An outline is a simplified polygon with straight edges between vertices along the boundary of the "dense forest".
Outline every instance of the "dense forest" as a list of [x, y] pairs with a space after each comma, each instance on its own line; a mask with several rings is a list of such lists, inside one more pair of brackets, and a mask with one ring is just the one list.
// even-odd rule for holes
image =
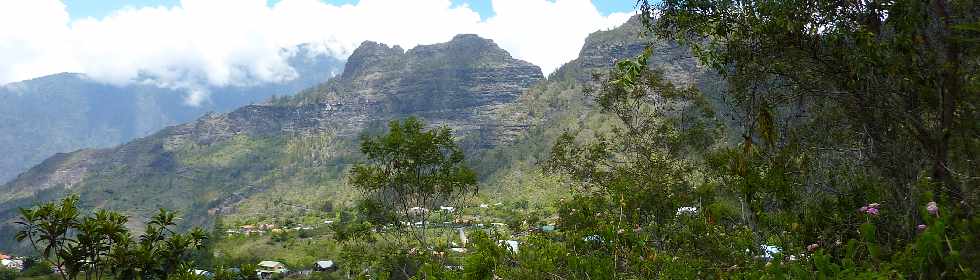
[[[201, 229], [180, 233], [173, 212], [160, 210], [140, 233], [127, 231], [127, 217], [111, 211], [79, 212], [77, 196], [21, 209], [17, 239], [37, 249], [32, 265], [63, 273], [0, 272], [0, 280], [21, 277], [73, 279], [711, 279], [980, 279], [980, 218], [975, 216], [980, 200], [980, 112], [977, 108], [980, 97], [980, 3], [971, 0], [745, 1], [679, 0], [639, 1], [630, 35], [646, 45], [641, 52], [594, 73], [571, 63], [532, 88], [520, 102], [534, 126], [508, 143], [477, 149], [477, 136], [455, 137], [450, 127], [424, 123], [426, 118], [404, 117], [373, 124], [356, 137], [312, 136], [285, 140], [288, 162], [310, 162], [326, 147], [351, 164], [311, 170], [338, 175], [349, 192], [311, 195], [316, 209], [279, 203], [247, 205], [276, 215], [219, 215], [208, 233]], [[662, 58], [693, 59], [707, 72], [681, 80]], [[263, 140], [234, 138], [237, 144], [215, 148], [261, 152], [271, 146]], [[294, 272], [264, 271], [253, 264], [269, 259], [285, 262]], [[299, 107], [317, 98], [313, 91], [272, 103]], [[330, 269], [303, 269], [323, 258], [339, 265]], [[276, 224], [256, 238], [252, 225]], [[679, 48], [689, 51], [664, 55]]]

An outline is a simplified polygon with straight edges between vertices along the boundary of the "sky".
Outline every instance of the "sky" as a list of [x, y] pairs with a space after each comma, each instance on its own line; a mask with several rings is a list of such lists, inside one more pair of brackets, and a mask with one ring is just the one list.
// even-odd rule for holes
[[546, 75], [576, 56], [588, 33], [617, 27], [633, 15], [634, 0], [280, 0], [1, 0], [0, 8], [0, 85], [62, 72], [84, 73], [93, 79], [111, 84], [146, 83], [191, 91], [208, 86], [244, 85], [268, 82], [278, 82], [295, 78], [295, 73], [287, 63], [289, 49], [301, 44], [310, 44], [323, 53], [344, 59], [363, 41], [368, 40], [410, 48], [418, 45], [444, 42], [461, 33], [472, 33], [491, 39], [514, 56], [540, 66]]
[[[128, 7], [174, 6], [179, 5], [180, 0], [68, 0], [64, 2], [69, 12], [70, 16], [73, 20], [87, 17], [100, 18], [104, 17], [121, 8]], [[599, 12], [605, 15], [616, 13], [629, 12], [634, 10], [635, 1], [629, 0], [591, 0], [592, 4], [597, 8]], [[452, 3], [456, 5], [466, 4], [484, 19], [488, 18], [494, 14], [491, 4], [491, 0], [453, 0]], [[351, 4], [356, 4], [358, 0], [324, 0], [320, 2], [336, 5]], [[282, 0], [268, 0], [267, 5], [273, 5]]]

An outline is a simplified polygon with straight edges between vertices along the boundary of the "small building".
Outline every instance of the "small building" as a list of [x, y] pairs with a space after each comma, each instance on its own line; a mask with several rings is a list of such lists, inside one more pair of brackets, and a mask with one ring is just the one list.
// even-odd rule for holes
[[18, 271], [23, 270], [24, 266], [23, 260], [2, 259], [1, 261], [0, 259], [0, 266], [5, 267], [5, 268]]
[[338, 265], [333, 262], [332, 260], [323, 260], [315, 262], [313, 269], [314, 271], [327, 272], [331, 272], [335, 271], [339, 269]]
[[695, 207], [687, 206], [689, 207], [681, 207], [677, 209], [676, 214], [677, 216], [684, 215], [695, 215], [698, 213], [698, 209]]
[[206, 278], [212, 278], [214, 277], [214, 273], [207, 271], [198, 269], [195, 269], [191, 272], [195, 275], [198, 276], [202, 276]]
[[288, 270], [285, 265], [280, 262], [276, 261], [263, 261], [258, 264], [257, 271], [260, 275], [276, 274], [288, 272]]
[[409, 209], [408, 209], [407, 213], [411, 216], [423, 216], [428, 214], [429, 213], [429, 209], [421, 207], [413, 207]]
[[505, 246], [507, 246], [507, 249], [511, 251], [513, 253], [518, 253], [518, 241], [514, 240], [498, 240], [498, 245]]
[[545, 225], [541, 227], [541, 231], [545, 233], [549, 233], [557, 231], [554, 225]]

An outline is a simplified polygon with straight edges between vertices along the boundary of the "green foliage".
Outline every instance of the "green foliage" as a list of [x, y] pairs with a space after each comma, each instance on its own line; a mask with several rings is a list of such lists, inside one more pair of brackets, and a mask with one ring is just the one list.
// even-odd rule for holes
[[14, 280], [18, 278], [19, 274], [17, 271], [12, 270], [5, 268], [0, 268], [0, 280]]
[[71, 195], [58, 202], [43, 203], [32, 208], [20, 208], [21, 217], [17, 224], [23, 228], [15, 234], [18, 241], [26, 241], [59, 270], [65, 279], [77, 279], [81, 277], [88, 279], [118, 278], [133, 279], [165, 279], [176, 273], [184, 273], [191, 251], [202, 247], [207, 235], [198, 228], [183, 235], [174, 231], [176, 214], [162, 209], [148, 222], [144, 233], [137, 238], [133, 238], [126, 226], [128, 218], [121, 214], [106, 210], [98, 210], [93, 215], [82, 216], [78, 208], [79, 197]]
[[[476, 192], [476, 173], [463, 164], [464, 158], [462, 150], [456, 145], [448, 128], [435, 129], [424, 131], [422, 122], [414, 118], [409, 118], [403, 121], [392, 121], [386, 134], [374, 137], [365, 136], [362, 140], [361, 149], [371, 164], [357, 164], [351, 171], [351, 184], [365, 193], [370, 202], [363, 204], [369, 212], [376, 216], [380, 214], [384, 218], [373, 220], [377, 225], [386, 222], [395, 228], [406, 229], [414, 235], [421, 247], [425, 248], [425, 231], [431, 211], [443, 205], [457, 205], [464, 196]], [[420, 222], [421, 226], [417, 227], [409, 223]]]

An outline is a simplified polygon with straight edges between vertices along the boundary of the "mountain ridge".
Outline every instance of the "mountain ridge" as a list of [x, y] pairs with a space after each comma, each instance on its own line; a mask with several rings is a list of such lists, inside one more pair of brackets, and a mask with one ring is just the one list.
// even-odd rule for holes
[[[0, 187], [4, 190], [19, 189], [20, 198], [0, 198], [0, 218], [9, 219], [18, 205], [59, 196], [66, 191], [63, 187], [76, 180], [70, 191], [81, 193], [85, 206], [117, 209], [138, 218], [158, 206], [182, 211], [187, 226], [205, 224], [217, 215], [271, 219], [270, 201], [293, 201], [326, 200], [342, 204], [351, 198], [343, 177], [349, 164], [358, 161], [357, 135], [380, 131], [387, 120], [412, 115], [420, 117], [432, 126], [449, 126], [465, 148], [482, 174], [507, 177], [527, 173], [519, 166], [527, 166], [548, 149], [558, 131], [588, 126], [587, 122], [599, 118], [581, 94], [583, 77], [592, 77], [591, 72], [608, 69], [617, 58], [637, 55], [631, 47], [619, 52], [605, 44], [586, 44], [584, 52], [596, 53], [597, 61], [609, 62], [604, 66], [597, 64], [581, 67], [582, 60], [576, 59], [562, 67], [562, 73], [545, 79], [537, 66], [500, 54], [498, 46], [489, 40], [470, 35], [460, 35], [447, 42], [404, 50], [399, 47], [365, 41], [348, 60], [344, 74], [293, 96], [273, 99], [261, 104], [245, 106], [227, 114], [209, 114], [194, 121], [166, 128], [153, 135], [111, 149], [82, 151], [50, 159], [51, 166], [37, 166], [14, 181]], [[646, 44], [620, 29], [594, 33], [632, 44]], [[675, 67], [677, 77], [698, 75], [696, 61], [679, 59], [692, 67]], [[664, 57], [660, 62], [679, 63], [675, 59]], [[28, 187], [41, 185], [50, 187], [26, 191]], [[510, 165], [505, 169], [484, 165]], [[657, 52], [662, 56], [673, 55], [669, 52]], [[12, 228], [0, 228], [0, 235]], [[505, 147], [514, 151], [500, 152]], [[44, 184], [48, 178], [57, 180]]]
[[273, 95], [286, 95], [320, 83], [339, 71], [340, 61], [326, 54], [317, 52], [309, 45], [300, 45], [286, 52], [289, 63], [297, 74], [294, 79], [278, 83], [261, 83], [244, 86], [206, 87], [211, 93], [208, 100], [198, 106], [187, 105], [185, 98], [188, 93], [181, 90], [145, 83], [133, 83], [125, 85], [115, 85], [98, 81], [81, 73], [60, 73], [0, 86], [0, 137], [0, 152], [9, 156], [0, 159], [0, 182], [4, 182], [57, 152], [69, 152], [84, 148], [107, 148], [138, 137], [146, 136], [164, 127], [189, 121], [210, 111], [224, 112], [246, 104], [260, 102]]
[[[153, 134], [110, 148], [81, 150], [52, 157], [0, 187], [4, 194], [0, 199], [0, 217], [11, 218], [20, 206], [69, 192], [80, 193], [85, 207], [117, 209], [135, 217], [145, 217], [160, 207], [182, 211], [186, 226], [205, 223], [226, 203], [230, 194], [244, 192], [252, 188], [274, 188], [283, 173], [340, 168], [345, 160], [334, 160], [333, 164], [316, 163], [294, 170], [286, 170], [298, 164], [286, 158], [305, 154], [292, 153], [288, 146], [329, 137], [337, 145], [353, 143], [362, 131], [399, 116], [418, 115], [437, 125], [453, 126], [462, 135], [503, 126], [516, 127], [503, 118], [495, 118], [485, 112], [488, 108], [512, 102], [531, 85], [544, 78], [538, 67], [515, 59], [490, 41], [468, 36], [459, 36], [447, 43], [417, 47], [396, 55], [352, 56], [356, 66], [361, 58], [375, 61], [359, 65], [368, 68], [384, 65], [384, 71], [376, 72], [354, 70], [331, 80], [325, 84], [292, 97], [275, 98], [267, 102], [242, 107], [227, 113], [210, 113], [190, 122], [167, 127]], [[419, 98], [443, 101], [410, 111], [404, 102]], [[491, 145], [503, 139], [488, 139], [485, 145]], [[139, 227], [140, 219], [134, 217], [132, 226]], [[369, 49], [354, 51], [363, 55]]]

